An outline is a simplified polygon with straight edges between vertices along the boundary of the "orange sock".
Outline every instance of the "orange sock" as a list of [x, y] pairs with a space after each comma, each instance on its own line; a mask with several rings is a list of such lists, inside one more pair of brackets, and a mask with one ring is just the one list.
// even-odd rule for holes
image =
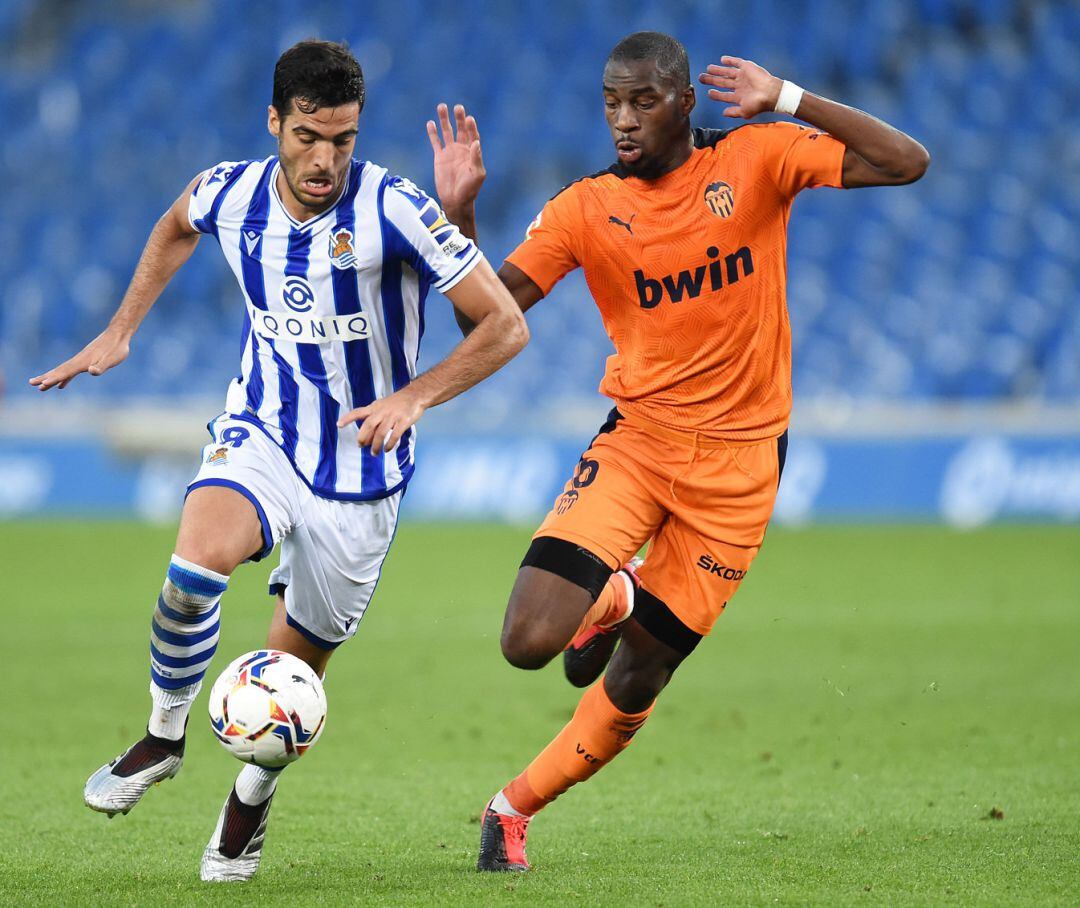
[[615, 707], [607, 695], [601, 680], [584, 694], [571, 720], [555, 738], [503, 792], [510, 804], [521, 814], [532, 815], [575, 784], [587, 780], [628, 746], [634, 735], [644, 723], [653, 707], [636, 714], [623, 713]]
[[628, 595], [625, 576], [615, 572], [608, 580], [597, 599], [586, 613], [581, 623], [571, 639], [575, 639], [582, 633], [596, 625], [608, 625], [618, 620], [625, 613]]

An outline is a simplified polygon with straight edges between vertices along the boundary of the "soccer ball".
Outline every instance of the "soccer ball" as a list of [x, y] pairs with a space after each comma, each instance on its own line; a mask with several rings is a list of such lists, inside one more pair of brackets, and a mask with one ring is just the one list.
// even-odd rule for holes
[[321, 681], [312, 668], [297, 657], [281, 651], [264, 649], [246, 653], [232, 662], [215, 681], [210, 693], [209, 711], [212, 731], [228, 752], [242, 761], [268, 767], [282, 767], [298, 759], [318, 738], [325, 724], [327, 705]]

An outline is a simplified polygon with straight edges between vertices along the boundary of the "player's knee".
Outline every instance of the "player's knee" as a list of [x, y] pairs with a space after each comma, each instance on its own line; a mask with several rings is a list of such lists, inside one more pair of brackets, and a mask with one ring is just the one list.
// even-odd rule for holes
[[[566, 579], [556, 571], [525, 564], [520, 570], [508, 603], [501, 641], [503, 655], [510, 664], [519, 668], [533, 670], [544, 667], [564, 649], [595, 596], [575, 582]], [[538, 547], [535, 542], [530, 554]]]
[[201, 542], [197, 540], [185, 539], [177, 547], [177, 555], [187, 561], [207, 569], [227, 576], [231, 575], [238, 565], [236, 559], [208, 541]]
[[507, 661], [516, 668], [528, 670], [537, 670], [547, 665], [560, 650], [559, 644], [543, 633], [542, 629], [523, 627], [505, 626], [501, 638], [502, 653]]
[[541, 601], [533, 597], [522, 597], [516, 590], [507, 611], [501, 638], [502, 652], [507, 661], [515, 667], [530, 670], [540, 669], [546, 665], [562, 650], [566, 643], [566, 633], [550, 621], [551, 610], [540, 607], [537, 603]]
[[185, 501], [176, 543], [176, 552], [180, 557], [221, 574], [230, 575], [240, 564], [260, 551], [265, 543], [263, 524], [253, 503], [246, 496], [231, 488], [203, 485], [192, 490]]
[[185, 560], [229, 577], [248, 556], [242, 553], [243, 549], [236, 546], [232, 539], [222, 539], [218, 532], [196, 532], [189, 528], [183, 526], [176, 542], [176, 554]]

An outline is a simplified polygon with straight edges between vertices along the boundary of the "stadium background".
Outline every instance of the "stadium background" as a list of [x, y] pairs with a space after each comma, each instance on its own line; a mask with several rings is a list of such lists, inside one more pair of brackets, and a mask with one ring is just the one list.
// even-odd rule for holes
[[[4, 597], [0, 648], [7, 733], [0, 738], [0, 904], [260, 904], [967, 905], [1077, 904], [1080, 584], [1080, 9], [1075, 2], [940, 0], [660, 2], [260, 2], [111, 0], [0, 1], [0, 157], [6, 174], [0, 240], [0, 573]], [[479, 117], [489, 174], [479, 208], [482, 248], [498, 263], [558, 186], [611, 160], [597, 89], [603, 57], [623, 34], [641, 27], [669, 30], [688, 43], [693, 73], [726, 51], [892, 121], [924, 142], [934, 155], [928, 176], [910, 188], [806, 193], [795, 203], [788, 260], [797, 406], [777, 523], [755, 565], [718, 629], [685, 664], [626, 757], [540, 815], [529, 833], [536, 873], [511, 881], [472, 874], [479, 807], [570, 715], [578, 699], [555, 664], [540, 674], [511, 671], [498, 654], [499, 615], [529, 534], [608, 408], [595, 390], [610, 346], [580, 279], [570, 279], [530, 313], [534, 341], [504, 372], [422, 420], [417, 473], [371, 614], [328, 674], [329, 730], [277, 794], [263, 867], [252, 884], [223, 892], [198, 885], [196, 861], [236, 769], [205, 730], [203, 705], [196, 705], [182, 779], [154, 791], [132, 816], [106, 821], [80, 803], [86, 774], [139, 736], [146, 707], [146, 623], [171, 549], [182, 492], [236, 365], [242, 316], [239, 293], [216, 249], [204, 242], [145, 322], [128, 363], [43, 396], [25, 384], [94, 337], [116, 306], [151, 225], [193, 174], [216, 161], [272, 154], [264, 123], [274, 59], [287, 44], [310, 35], [348, 39], [363, 63], [370, 88], [359, 140], [361, 154], [432, 187], [425, 123], [438, 101], [462, 101]], [[233, 576], [215, 671], [265, 638], [266, 561]], [[447, 304], [431, 295], [422, 363], [432, 363], [457, 338]], [[698, 124], [727, 126], [715, 105], [699, 100]]]
[[[940, 0], [725, 3], [720, 17], [706, 3], [644, 3], [631, 14], [610, 3], [430, 4], [416, 0], [350, 6], [332, 2], [267, 2], [253, 22], [245, 4], [129, 2], [0, 3], [0, 104], [7, 117], [0, 153], [11, 174], [0, 235], [0, 366], [7, 386], [0, 404], [0, 516], [45, 513], [129, 514], [169, 521], [236, 364], [242, 309], [234, 278], [206, 242], [148, 317], [123, 368], [44, 397], [25, 380], [69, 356], [100, 330], [120, 298], [150, 226], [192, 175], [212, 163], [273, 153], [264, 122], [273, 62], [282, 48], [307, 35], [348, 39], [364, 66], [369, 90], [357, 152], [431, 187], [431, 161], [423, 126], [438, 101], [463, 102], [479, 119], [489, 173], [479, 206], [482, 247], [498, 264], [547, 197], [576, 176], [603, 168], [613, 156], [599, 106], [598, 75], [606, 52], [622, 33], [646, 24], [684, 37], [694, 74], [725, 51], [748, 57], [808, 87], [874, 112], [921, 139], [934, 155], [929, 176], [909, 189], [804, 193], [794, 208], [789, 251], [796, 413], [777, 520], [942, 520], [968, 527], [1004, 517], [1069, 522], [1080, 518], [1080, 93], [1080, 7], [1073, 3]], [[457, 517], [528, 521], [544, 511], [608, 406], [595, 391], [610, 346], [582, 281], [574, 276], [530, 314], [534, 341], [510, 367], [463, 398], [427, 414], [421, 426], [420, 467], [404, 510], [410, 518]], [[432, 296], [421, 364], [434, 362], [458, 337], [445, 300]], [[702, 93], [695, 120], [703, 126], [732, 125]]]

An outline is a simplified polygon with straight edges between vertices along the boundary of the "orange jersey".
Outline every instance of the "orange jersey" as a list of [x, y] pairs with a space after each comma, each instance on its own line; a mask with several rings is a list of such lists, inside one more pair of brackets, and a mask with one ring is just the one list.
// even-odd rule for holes
[[672, 172], [652, 181], [623, 175], [618, 167], [574, 182], [549, 201], [529, 229], [525, 241], [507, 258], [546, 293], [567, 273], [580, 265], [616, 352], [609, 359], [600, 389], [623, 412], [663, 426], [696, 431], [732, 441], [755, 441], [780, 435], [787, 427], [791, 406], [790, 329], [786, 304], [786, 231], [792, 199], [802, 189], [823, 186], [840, 187], [845, 146], [826, 134], [789, 123], [754, 124], [727, 131], [694, 129], [694, 149], [689, 160]]

